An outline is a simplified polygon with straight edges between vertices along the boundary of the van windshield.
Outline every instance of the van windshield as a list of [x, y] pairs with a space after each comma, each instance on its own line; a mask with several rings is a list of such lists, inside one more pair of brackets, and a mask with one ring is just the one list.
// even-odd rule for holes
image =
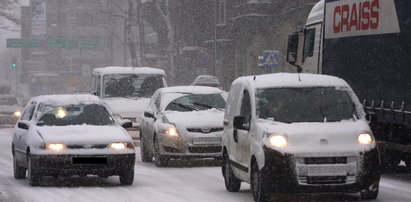
[[257, 115], [259, 118], [281, 122], [289, 123], [296, 122], [336, 122], [349, 119], [354, 119], [358, 117], [355, 106], [350, 97], [347, 90], [343, 89], [337, 89], [334, 87], [311, 87], [307, 88], [281, 88], [259, 89], [256, 94], [257, 108]]
[[112, 74], [103, 76], [103, 86], [104, 90], [103, 95], [104, 98], [116, 97], [139, 98], [150, 98], [157, 89], [164, 87], [163, 79], [163, 75], [156, 75], [142, 74], [138, 75], [134, 74]]

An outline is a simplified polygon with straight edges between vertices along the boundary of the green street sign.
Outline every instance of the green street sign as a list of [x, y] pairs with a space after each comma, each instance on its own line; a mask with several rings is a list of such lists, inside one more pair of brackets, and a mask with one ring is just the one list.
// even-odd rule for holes
[[7, 48], [55, 48], [76, 49], [95, 49], [99, 47], [98, 40], [88, 40], [66, 39], [31, 39], [27, 38], [19, 39], [8, 38], [7, 41]]

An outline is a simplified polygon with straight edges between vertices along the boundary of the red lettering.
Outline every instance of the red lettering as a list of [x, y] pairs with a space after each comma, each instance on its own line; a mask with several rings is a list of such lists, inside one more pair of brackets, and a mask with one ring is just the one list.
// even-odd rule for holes
[[340, 19], [341, 15], [341, 9], [338, 5], [336, 8], [335, 6], [334, 13], [334, 33], [339, 33], [341, 30], [341, 24], [339, 21], [337, 25], [337, 13], [340, 20], [341, 18]]
[[370, 28], [373, 29], [373, 30], [378, 28], [379, 22], [379, 0], [373, 0], [371, 4], [371, 13]]
[[358, 23], [357, 30], [361, 30], [361, 23], [362, 17], [361, 19], [362, 15], [362, 2], [360, 2], [358, 12], [359, 12], [358, 17], [358, 21], [357, 25]]
[[357, 10], [355, 2], [352, 6], [352, 9], [350, 18], [350, 22], [349, 31], [354, 27], [356, 27], [356, 29], [357, 31], [359, 26], [357, 26]]
[[361, 29], [363, 30], [367, 30], [369, 29], [370, 21], [370, 8], [371, 6], [369, 1], [365, 1], [367, 2], [363, 2], [362, 13], [362, 18]]
[[342, 5], [341, 8], [341, 32], [343, 32], [344, 30], [344, 26], [346, 27], [346, 31], [350, 31], [349, 22], [349, 5]]

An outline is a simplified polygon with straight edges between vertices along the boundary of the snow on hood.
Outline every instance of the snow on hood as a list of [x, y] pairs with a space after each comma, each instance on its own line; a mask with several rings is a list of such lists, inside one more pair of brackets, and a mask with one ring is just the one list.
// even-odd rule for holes
[[114, 113], [118, 113], [119, 114], [124, 118], [137, 118], [137, 122], [141, 122], [139, 121], [143, 115], [144, 110], [145, 111], [149, 104], [150, 100], [150, 98], [131, 99], [127, 98], [106, 98], [102, 100], [111, 108], [111, 109]]
[[[365, 120], [349, 121], [322, 123], [296, 123], [288, 124], [264, 120], [260, 119], [258, 123], [260, 128], [267, 134], [281, 134], [287, 137], [289, 145], [280, 151], [297, 155], [300, 154], [306, 155], [311, 153], [314, 154], [322, 153], [330, 155], [337, 153], [349, 153], [369, 150], [375, 147], [375, 143], [368, 145], [362, 145], [358, 143], [357, 138], [360, 133], [369, 132], [371, 131]], [[328, 143], [324, 145], [324, 139]]]
[[103, 126], [81, 125], [71, 125], [69, 126], [47, 126], [37, 127], [37, 131], [41, 136], [46, 144], [49, 143], [63, 143], [67, 145], [72, 145], [103, 144], [107, 144], [117, 142], [132, 142], [131, 138], [124, 129], [119, 126]]
[[180, 127], [201, 128], [222, 128], [223, 126], [223, 120], [224, 112], [220, 110], [214, 109], [209, 109], [211, 110], [199, 111], [184, 112], [168, 111], [164, 112], [164, 114], [170, 123], [176, 124], [176, 125]]

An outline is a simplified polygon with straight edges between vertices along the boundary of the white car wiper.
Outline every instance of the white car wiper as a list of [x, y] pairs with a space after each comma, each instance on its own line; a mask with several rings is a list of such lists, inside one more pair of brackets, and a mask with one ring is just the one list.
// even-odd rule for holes
[[214, 108], [218, 110], [223, 111], [223, 109], [212, 106], [207, 104], [194, 102], [192, 104], [205, 107], [209, 109], [210, 109]]

